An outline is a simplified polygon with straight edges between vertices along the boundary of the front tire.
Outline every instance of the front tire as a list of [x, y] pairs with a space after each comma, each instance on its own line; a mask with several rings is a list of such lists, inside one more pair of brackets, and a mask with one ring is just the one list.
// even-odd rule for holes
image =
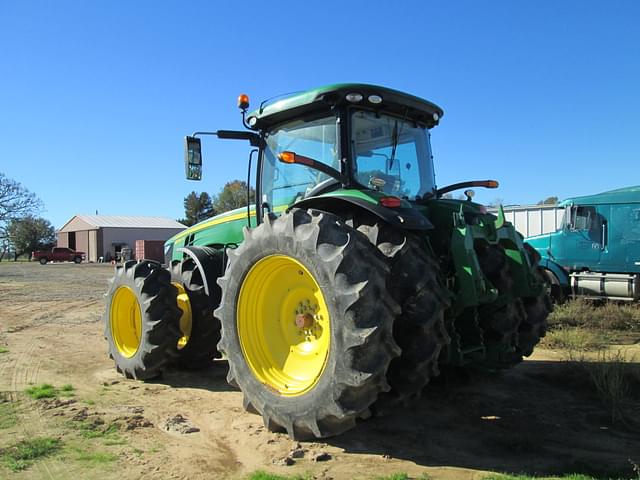
[[75, 256], [73, 260], [75, 264], [80, 264], [82, 262], [82, 258], [79, 256]]
[[353, 427], [358, 419], [369, 415], [369, 408], [381, 392], [389, 391], [386, 374], [390, 361], [401, 352], [392, 337], [393, 321], [400, 308], [386, 291], [385, 280], [388, 270], [383, 257], [362, 235], [331, 214], [295, 209], [276, 219], [267, 217], [263, 224], [252, 230], [244, 229], [245, 240], [238, 249], [229, 251], [229, 268], [219, 282], [223, 293], [221, 305], [215, 312], [222, 324], [222, 338], [218, 347], [229, 361], [228, 382], [244, 391], [244, 408], [261, 413], [266, 427], [272, 430], [286, 430], [291, 438], [300, 439], [337, 435]]
[[106, 310], [103, 318], [105, 327], [104, 335], [108, 343], [109, 355], [114, 360], [116, 369], [126, 377], [144, 380], [158, 376], [169, 362], [175, 357], [177, 341], [180, 336], [178, 325], [180, 311], [176, 304], [176, 289], [170, 282], [170, 274], [159, 263], [152, 261], [128, 261], [122, 266], [117, 267], [106, 296]]
[[48, 261], [49, 260], [45, 257], [41, 257], [39, 260], [39, 262], [41, 265], [45, 265]]

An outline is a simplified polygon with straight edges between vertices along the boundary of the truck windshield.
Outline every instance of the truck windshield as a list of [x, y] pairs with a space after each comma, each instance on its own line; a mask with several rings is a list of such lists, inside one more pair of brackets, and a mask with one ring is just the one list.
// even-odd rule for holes
[[435, 183], [429, 137], [427, 129], [416, 125], [413, 121], [367, 111], [354, 111], [351, 116], [351, 147], [353, 158], [355, 180], [366, 188], [375, 189], [410, 200], [414, 200], [434, 190]]
[[308, 195], [314, 187], [324, 182], [331, 182], [332, 178], [317, 170], [301, 164], [283, 164], [278, 161], [278, 154], [285, 151], [292, 151], [299, 155], [306, 156], [340, 171], [340, 164], [337, 151], [337, 123], [335, 115], [308, 121], [299, 120], [287, 123], [273, 130], [266, 135], [266, 146], [264, 153], [262, 172], [262, 186], [263, 196], [262, 203], [267, 202], [272, 210], [278, 207], [287, 206]]

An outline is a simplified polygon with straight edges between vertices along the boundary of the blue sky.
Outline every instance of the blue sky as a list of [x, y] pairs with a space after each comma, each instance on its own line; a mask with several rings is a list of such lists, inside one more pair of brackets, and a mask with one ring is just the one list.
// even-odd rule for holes
[[58, 228], [75, 213], [183, 216], [182, 198], [192, 190], [216, 192], [229, 180], [246, 177], [248, 147], [243, 142], [204, 139], [204, 179], [200, 184], [183, 179], [183, 136], [196, 130], [234, 129], [242, 126], [235, 104], [238, 93], [249, 93], [254, 106], [267, 97], [330, 83], [350, 81], [380, 84], [412, 93], [440, 104], [446, 115], [432, 134], [438, 186], [464, 180], [494, 178], [502, 182], [499, 190], [477, 191], [479, 202], [503, 199], [505, 203], [532, 203], [555, 194], [562, 198], [638, 184], [640, 139], [640, 1], [470, 1], [212, 2], [146, 1], [44, 2], [0, 1], [0, 170], [38, 195], [46, 203], [44, 215]]

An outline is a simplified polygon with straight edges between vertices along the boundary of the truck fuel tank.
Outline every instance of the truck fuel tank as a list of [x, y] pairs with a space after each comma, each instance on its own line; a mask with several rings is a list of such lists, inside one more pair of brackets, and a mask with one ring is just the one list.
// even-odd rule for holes
[[612, 273], [588, 272], [577, 272], [570, 275], [572, 294], [594, 298], [606, 298], [614, 300], [633, 301], [640, 300], [640, 274], [622, 274]]

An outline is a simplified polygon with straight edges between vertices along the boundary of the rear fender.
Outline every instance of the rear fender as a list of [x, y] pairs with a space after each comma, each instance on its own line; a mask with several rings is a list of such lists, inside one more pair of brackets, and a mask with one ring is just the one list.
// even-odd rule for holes
[[403, 229], [423, 231], [433, 229], [433, 226], [429, 219], [413, 208], [389, 208], [357, 198], [346, 196], [337, 195], [335, 196], [320, 196], [307, 198], [293, 204], [289, 209], [298, 208], [307, 209], [312, 208], [332, 213], [344, 217], [352, 216], [354, 212], [358, 211], [372, 214], [394, 227]]
[[211, 296], [210, 293], [214, 288], [219, 288], [216, 281], [219, 276], [224, 272], [225, 257], [224, 250], [203, 246], [189, 246], [180, 248], [179, 247], [178, 251], [191, 258], [197, 266], [200, 271], [205, 273], [202, 276], [204, 290], [207, 296]]

